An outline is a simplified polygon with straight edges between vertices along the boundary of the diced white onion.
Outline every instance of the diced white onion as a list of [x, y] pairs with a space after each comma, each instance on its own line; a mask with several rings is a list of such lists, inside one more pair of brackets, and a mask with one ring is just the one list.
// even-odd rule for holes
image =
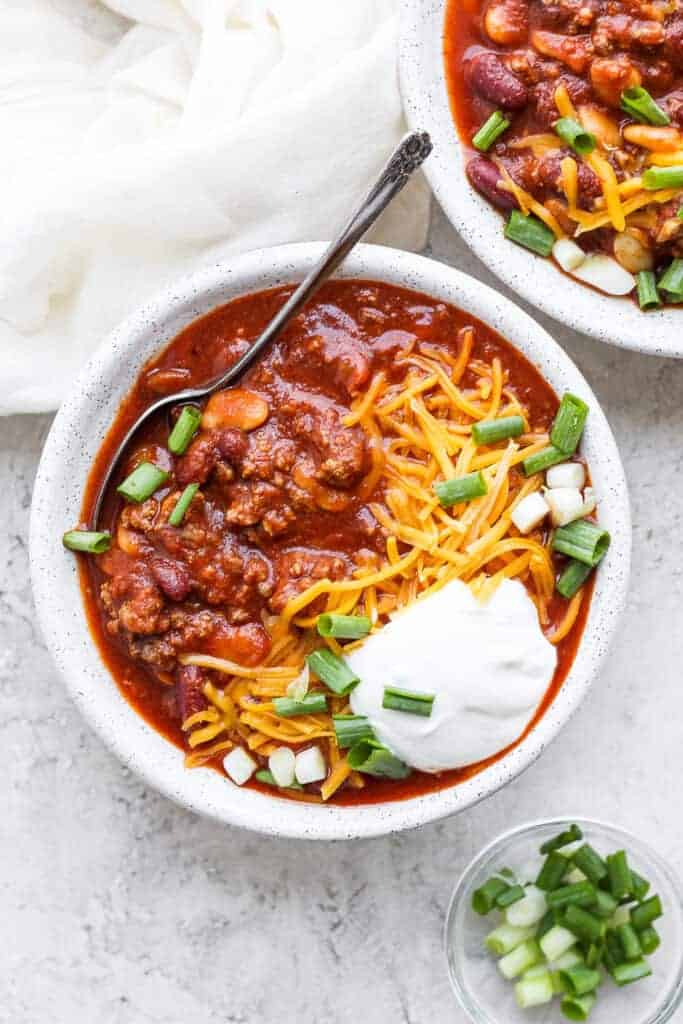
[[295, 756], [292, 750], [287, 747], [279, 747], [269, 756], [268, 767], [276, 783], [280, 787], [290, 787], [294, 781], [295, 775]]
[[294, 700], [302, 700], [308, 692], [310, 680], [310, 670], [307, 662], [305, 662], [301, 672], [292, 682], [287, 685], [286, 692], [287, 696]]
[[582, 491], [585, 481], [585, 469], [582, 463], [578, 462], [566, 462], [550, 467], [546, 473], [546, 483], [548, 488], [576, 488]]
[[223, 766], [226, 772], [232, 781], [238, 785], [242, 785], [250, 779], [257, 767], [256, 763], [242, 747], [236, 747], [227, 754], [223, 760]]
[[295, 762], [295, 773], [296, 779], [300, 784], [304, 785], [315, 782], [321, 781], [327, 776], [327, 769], [325, 760], [319, 748], [315, 746], [302, 751], [296, 755]]
[[627, 271], [613, 258], [604, 254], [597, 253], [588, 255], [581, 265], [572, 272], [573, 276], [591, 285], [609, 295], [621, 296], [629, 294], [636, 287], [636, 281], [633, 275]]
[[542, 522], [549, 511], [549, 507], [540, 492], [534, 492], [523, 499], [514, 509], [511, 515], [512, 521], [519, 531], [524, 534], [528, 533]]
[[545, 495], [546, 502], [550, 509], [552, 522], [556, 526], [564, 526], [583, 516], [584, 512], [584, 501], [581, 491], [572, 487], [560, 487], [546, 490]]
[[586, 487], [583, 492], [583, 499], [584, 503], [583, 508], [583, 516], [590, 515], [595, 509], [597, 504], [594, 489], [591, 487]]
[[507, 923], [516, 927], [525, 928], [537, 924], [548, 910], [545, 893], [532, 884], [526, 888], [524, 898], [507, 908], [504, 915]]
[[586, 258], [586, 253], [575, 243], [568, 239], [558, 239], [553, 246], [552, 253], [555, 259], [562, 269], [570, 273], [577, 269], [583, 263]]

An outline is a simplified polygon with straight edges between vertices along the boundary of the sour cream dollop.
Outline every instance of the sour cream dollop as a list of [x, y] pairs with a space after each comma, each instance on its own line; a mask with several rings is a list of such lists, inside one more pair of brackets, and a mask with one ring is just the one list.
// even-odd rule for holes
[[[465, 584], [456, 579], [435, 593], [411, 605], [348, 657], [348, 662], [361, 681], [350, 695], [353, 713], [367, 716], [379, 740], [408, 765], [428, 773], [465, 766], [492, 756], [516, 740], [524, 730], [550, 684], [556, 665], [556, 650], [542, 634], [535, 606], [520, 581], [504, 580], [487, 603], [480, 603]], [[386, 685], [436, 695], [430, 718], [381, 708]]]

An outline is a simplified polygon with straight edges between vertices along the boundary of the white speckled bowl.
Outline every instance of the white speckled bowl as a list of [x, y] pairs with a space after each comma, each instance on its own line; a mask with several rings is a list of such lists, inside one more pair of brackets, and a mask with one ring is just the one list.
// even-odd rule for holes
[[630, 562], [630, 515], [625, 479], [614, 439], [593, 393], [575, 366], [549, 335], [509, 301], [473, 279], [435, 261], [380, 246], [359, 246], [346, 260], [339, 276], [376, 279], [422, 291], [467, 310], [492, 326], [526, 354], [559, 394], [570, 388], [592, 406], [582, 445], [597, 489], [601, 521], [612, 533], [612, 546], [600, 570], [584, 635], [571, 671], [550, 709], [527, 738], [504, 758], [462, 785], [406, 801], [354, 807], [307, 805], [236, 787], [212, 770], [185, 770], [180, 752], [153, 729], [126, 703], [104, 666], [87, 627], [74, 557], [62, 548], [60, 535], [78, 521], [84, 483], [98, 446], [143, 363], [197, 317], [240, 294], [301, 279], [321, 253], [320, 244], [301, 244], [252, 252], [227, 265], [205, 269], [181, 281], [132, 316], [106, 340], [82, 372], [56, 418], [45, 447], [36, 479], [31, 517], [31, 574], [38, 616], [47, 643], [70, 692], [83, 714], [121, 761], [164, 794], [191, 809], [224, 822], [275, 835], [324, 839], [367, 837], [414, 827], [459, 811], [494, 792], [530, 765], [576, 710], [595, 677], [611, 641], [625, 600]]
[[677, 307], [643, 314], [631, 300], [603, 295], [561, 273], [552, 260], [544, 259], [506, 240], [503, 235], [503, 217], [469, 183], [465, 173], [462, 148], [449, 105], [442, 50], [443, 24], [447, 0], [402, 0], [400, 54], [401, 87], [407, 119], [412, 128], [429, 131], [434, 145], [434, 152], [424, 166], [424, 171], [437, 198], [451, 222], [477, 256], [511, 288], [529, 302], [562, 323], [610, 344], [660, 356], [683, 357], [683, 311]]

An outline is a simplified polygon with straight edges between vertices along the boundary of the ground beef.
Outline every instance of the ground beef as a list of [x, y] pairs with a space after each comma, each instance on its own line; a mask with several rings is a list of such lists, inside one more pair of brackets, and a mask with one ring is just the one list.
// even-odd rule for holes
[[591, 96], [591, 89], [587, 82], [582, 79], [564, 72], [559, 79], [539, 82], [532, 91], [532, 96], [539, 119], [549, 128], [558, 120], [558, 113], [554, 98], [556, 89], [561, 81], [565, 85], [573, 103], [578, 105], [588, 102]]
[[298, 436], [306, 439], [315, 449], [318, 456], [317, 476], [320, 481], [331, 486], [347, 489], [353, 486], [365, 472], [366, 464], [366, 451], [365, 436], [359, 427], [348, 428], [344, 426], [340, 415], [335, 408], [330, 407], [321, 411], [308, 409], [295, 415], [293, 427]]
[[237, 466], [246, 453], [248, 444], [246, 436], [242, 431], [232, 428], [221, 428], [202, 433], [193, 441], [185, 454], [177, 460], [175, 474], [178, 484], [183, 487], [192, 482], [204, 484], [209, 478], [219, 462], [224, 461], [231, 466]]
[[[321, 579], [337, 580], [348, 574], [350, 568], [348, 559], [342, 555], [330, 552], [315, 552], [305, 549], [296, 549], [284, 552], [277, 557], [275, 564], [275, 589], [269, 603], [271, 610], [275, 613], [280, 613], [291, 599]], [[315, 611], [315, 603], [308, 607], [311, 612]]]

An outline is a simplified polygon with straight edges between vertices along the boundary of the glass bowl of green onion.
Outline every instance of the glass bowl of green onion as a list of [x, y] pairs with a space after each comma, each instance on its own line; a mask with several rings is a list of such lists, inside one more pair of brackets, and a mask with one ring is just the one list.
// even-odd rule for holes
[[578, 818], [562, 818], [522, 825], [496, 839], [474, 859], [455, 886], [444, 930], [450, 981], [459, 1002], [474, 1024], [561, 1024], [565, 1021], [589, 1021], [593, 1024], [663, 1024], [674, 1017], [683, 1000], [683, 895], [677, 875], [653, 849], [635, 836], [610, 824]]

